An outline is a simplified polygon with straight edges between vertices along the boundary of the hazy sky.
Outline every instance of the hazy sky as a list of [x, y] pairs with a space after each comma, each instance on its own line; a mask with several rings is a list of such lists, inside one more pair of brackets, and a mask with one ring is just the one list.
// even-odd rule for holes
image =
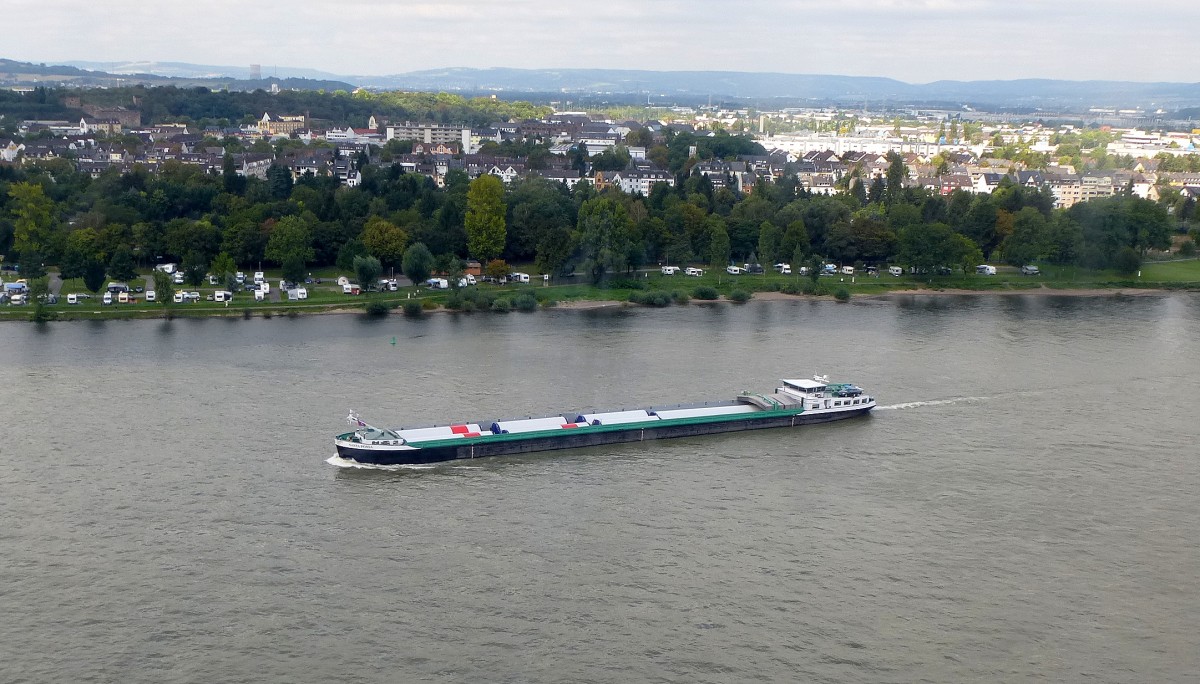
[[199, 64], [279, 66], [313, 68], [340, 74], [376, 75], [439, 67], [612, 68], [663, 70], [719, 70], [884, 76], [915, 83], [944, 79], [1008, 79], [1028, 77], [1200, 82], [1200, 0], [745, 0], [605, 0], [594, 2], [515, 0], [357, 0], [263, 3], [227, 0], [5, 0], [2, 58], [49, 63], [69, 60], [189, 62]]

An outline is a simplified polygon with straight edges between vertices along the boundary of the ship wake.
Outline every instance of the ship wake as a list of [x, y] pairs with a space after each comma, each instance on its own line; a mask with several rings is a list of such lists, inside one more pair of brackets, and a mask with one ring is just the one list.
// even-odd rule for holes
[[991, 397], [984, 397], [972, 396], [970, 397], [961, 397], [935, 400], [907, 402], [884, 406], [876, 406], [875, 411], [892, 410], [897, 410], [930, 406], [934, 406], [949, 405], [963, 403], [976, 403], [988, 401]]
[[438, 464], [402, 464], [388, 465], [366, 464], [360, 463], [356, 461], [342, 458], [336, 454], [325, 460], [326, 463], [337, 467], [391, 471], [410, 470], [427, 470], [437, 468]]

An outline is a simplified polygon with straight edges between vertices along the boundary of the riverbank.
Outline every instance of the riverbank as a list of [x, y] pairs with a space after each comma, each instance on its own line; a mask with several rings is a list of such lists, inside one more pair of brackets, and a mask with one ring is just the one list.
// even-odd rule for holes
[[[164, 310], [161, 306], [78, 308], [47, 307], [50, 321], [215, 318], [238, 319], [311, 316], [318, 315], [369, 315], [365, 307], [373, 301], [384, 303], [390, 315], [406, 316], [395, 301], [381, 299], [365, 302], [308, 305], [285, 303], [264, 307], [214, 307], [179, 305]], [[850, 300], [884, 301], [913, 297], [988, 297], [1143, 297], [1182, 291], [1200, 291], [1199, 287], [1142, 288], [1112, 287], [1060, 288], [1044, 287], [1017, 289], [909, 288], [852, 294]], [[653, 307], [610, 297], [545, 302], [540, 308], [580, 311], [627, 307]], [[776, 291], [763, 291], [751, 293], [751, 301], [835, 301], [832, 295], [790, 294]], [[33, 306], [0, 308], [0, 321], [29, 321], [33, 311]], [[691, 299], [679, 305], [722, 305], [739, 303], [725, 296], [714, 300]], [[423, 308], [420, 315], [456, 312], [439, 304], [435, 307]]]
[[[652, 306], [630, 300], [652, 301], [659, 305], [679, 305], [687, 303], [729, 303], [750, 298], [760, 300], [829, 300], [839, 293], [841, 300], [886, 300], [904, 297], [983, 296], [1144, 296], [1173, 291], [1200, 291], [1200, 260], [1149, 263], [1138, 276], [1132, 278], [1113, 273], [1063, 269], [1033, 278], [1003, 273], [997, 276], [955, 275], [927, 278], [878, 276], [821, 278], [815, 284], [806, 278], [770, 274], [751, 276], [714, 273], [698, 278], [662, 275], [656, 272], [642, 272], [634, 277], [615, 278], [602, 287], [569, 279], [551, 284], [478, 285], [459, 291], [405, 288], [395, 292], [375, 292], [364, 295], [346, 295], [333, 283], [310, 285], [306, 300], [290, 301], [276, 289], [265, 302], [240, 293], [230, 305], [205, 300], [213, 296], [213, 288], [197, 288], [196, 301], [166, 305], [139, 301], [102, 305], [99, 299], [77, 296], [79, 304], [65, 304], [63, 292], [78, 292], [80, 282], [60, 283], [58, 303], [43, 307], [47, 320], [115, 320], [157, 318], [264, 318], [335, 314], [414, 315], [438, 312], [451, 311], [527, 311], [537, 308], [588, 310], [627, 306]], [[0, 305], [0, 321], [33, 319], [35, 307]]]

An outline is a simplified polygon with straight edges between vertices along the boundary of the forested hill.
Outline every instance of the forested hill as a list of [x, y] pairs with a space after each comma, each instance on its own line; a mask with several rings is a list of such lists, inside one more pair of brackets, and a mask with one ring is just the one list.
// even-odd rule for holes
[[274, 94], [263, 91], [216, 91], [201, 87], [185, 88], [171, 86], [150, 88], [134, 85], [130, 87], [78, 91], [38, 88], [29, 95], [0, 90], [0, 114], [5, 120], [42, 119], [77, 119], [83, 112], [65, 105], [66, 97], [79, 97], [84, 104], [139, 110], [143, 126], [171, 122], [228, 126], [256, 119], [264, 114], [306, 114], [312, 119], [330, 126], [366, 127], [371, 115], [380, 116], [394, 121], [413, 120], [483, 126], [510, 119], [540, 118], [552, 110], [525, 102], [488, 98], [467, 98], [456, 94], [407, 92], [374, 93], [360, 92], [353, 95], [344, 91], [329, 93], [307, 90], [285, 90]]

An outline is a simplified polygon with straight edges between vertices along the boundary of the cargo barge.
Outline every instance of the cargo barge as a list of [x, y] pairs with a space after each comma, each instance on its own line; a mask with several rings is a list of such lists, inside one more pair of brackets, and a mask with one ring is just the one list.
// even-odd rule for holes
[[346, 419], [355, 429], [334, 438], [338, 457], [360, 464], [379, 465], [423, 464], [493, 456], [769, 428], [793, 427], [844, 419], [866, 414], [876, 406], [876, 400], [851, 383], [829, 383], [826, 377], [816, 376], [812, 379], [784, 379], [773, 393], [742, 392], [734, 400], [646, 407], [642, 409], [585, 413], [569, 412], [554, 416], [409, 428], [380, 429], [365, 423], [353, 411]]

